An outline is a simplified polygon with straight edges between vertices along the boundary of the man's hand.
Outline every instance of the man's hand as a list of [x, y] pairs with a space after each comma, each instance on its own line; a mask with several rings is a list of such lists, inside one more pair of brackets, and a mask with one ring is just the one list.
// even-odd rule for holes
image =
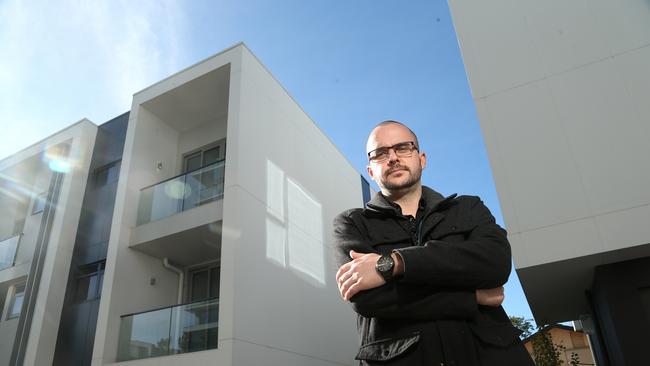
[[371, 289], [382, 285], [386, 282], [381, 275], [376, 271], [375, 266], [380, 255], [375, 253], [362, 254], [354, 251], [350, 251], [351, 261], [341, 266], [337, 272], [336, 277], [340, 294], [343, 299], [347, 301], [353, 296], [360, 291]]
[[476, 289], [476, 299], [478, 304], [483, 305], [498, 307], [503, 303], [505, 297], [504, 294], [504, 287], [496, 287], [498, 288], [486, 289]]

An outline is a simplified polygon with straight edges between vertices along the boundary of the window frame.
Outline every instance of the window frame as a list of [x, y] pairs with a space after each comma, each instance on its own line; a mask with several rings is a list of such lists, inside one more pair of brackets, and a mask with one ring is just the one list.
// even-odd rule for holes
[[[12, 292], [9, 306], [7, 309], [6, 321], [7, 320], [19, 318], [21, 314], [24, 301], [26, 287], [26, 283], [25, 282], [18, 284], [13, 286], [13, 290]], [[17, 299], [19, 294], [22, 299], [20, 309], [16, 312], [14, 312], [14, 307], [16, 303], [16, 299]]]
[[217, 161], [224, 159], [226, 154], [226, 140], [227, 139], [223, 138], [216, 141], [197, 148], [193, 149], [182, 154], [182, 160], [181, 173], [188, 173], [187, 166], [187, 159], [190, 157], [200, 153], [201, 159], [201, 165], [200, 169], [208, 165], [205, 164], [205, 160], [204, 156], [205, 152], [213, 149], [219, 147], [219, 157]]
[[[95, 189], [100, 188], [115, 182], [119, 181], [119, 175], [121, 167], [121, 159], [119, 159], [103, 165], [93, 170], [93, 186]], [[105, 180], [102, 182], [99, 181], [99, 177], [101, 172], [106, 172]], [[114, 180], [110, 180], [110, 176], [111, 169], [116, 169], [116, 173], [114, 177]]]
[[[82, 303], [95, 300], [101, 298], [101, 290], [103, 285], [106, 261], [104, 260], [79, 266], [78, 269], [78, 274], [74, 280], [74, 296], [72, 301], [75, 303]], [[81, 288], [80, 284], [82, 280], [87, 279], [91, 280], [92, 277], [97, 277], [97, 281], [94, 293], [90, 297], [90, 282], [86, 288], [85, 295], [82, 299], [80, 296], [80, 292]]]

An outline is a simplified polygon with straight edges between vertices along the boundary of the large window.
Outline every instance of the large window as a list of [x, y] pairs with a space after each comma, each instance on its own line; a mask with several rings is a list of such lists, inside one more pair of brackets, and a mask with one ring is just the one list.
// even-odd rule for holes
[[11, 298], [11, 300], [7, 315], [7, 319], [10, 319], [19, 317], [21, 313], [25, 292], [25, 284], [15, 285], [13, 295]]

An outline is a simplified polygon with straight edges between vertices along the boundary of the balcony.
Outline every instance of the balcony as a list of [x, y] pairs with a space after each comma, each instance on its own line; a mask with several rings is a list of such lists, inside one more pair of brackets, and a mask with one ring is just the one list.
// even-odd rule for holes
[[146, 312], [121, 316], [121, 321], [117, 361], [124, 361], [186, 353], [212, 349], [217, 348], [218, 322], [218, 299], [210, 299], [187, 304], [173, 306]]
[[10, 237], [0, 241], [0, 271], [14, 266], [15, 260], [16, 255], [21, 234], [16, 236]]
[[141, 191], [138, 211], [137, 226], [168, 217], [223, 197], [224, 183], [224, 175], [225, 161], [222, 160], [191, 172], [185, 173], [148, 187], [144, 187]]

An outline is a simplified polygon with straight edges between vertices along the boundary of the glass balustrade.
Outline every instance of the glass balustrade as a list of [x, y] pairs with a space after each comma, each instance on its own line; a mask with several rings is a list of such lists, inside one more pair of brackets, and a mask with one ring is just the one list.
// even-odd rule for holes
[[140, 225], [176, 214], [222, 197], [224, 186], [224, 170], [225, 164], [223, 160], [194, 171], [172, 178], [152, 186], [141, 189], [137, 224]]
[[15, 236], [11, 237], [0, 241], [0, 270], [12, 267], [14, 264], [20, 238], [20, 234]]
[[217, 348], [218, 322], [218, 299], [211, 299], [203, 301], [169, 307], [142, 313], [122, 316], [118, 347], [118, 361], [123, 361], [153, 357], [186, 353]]

